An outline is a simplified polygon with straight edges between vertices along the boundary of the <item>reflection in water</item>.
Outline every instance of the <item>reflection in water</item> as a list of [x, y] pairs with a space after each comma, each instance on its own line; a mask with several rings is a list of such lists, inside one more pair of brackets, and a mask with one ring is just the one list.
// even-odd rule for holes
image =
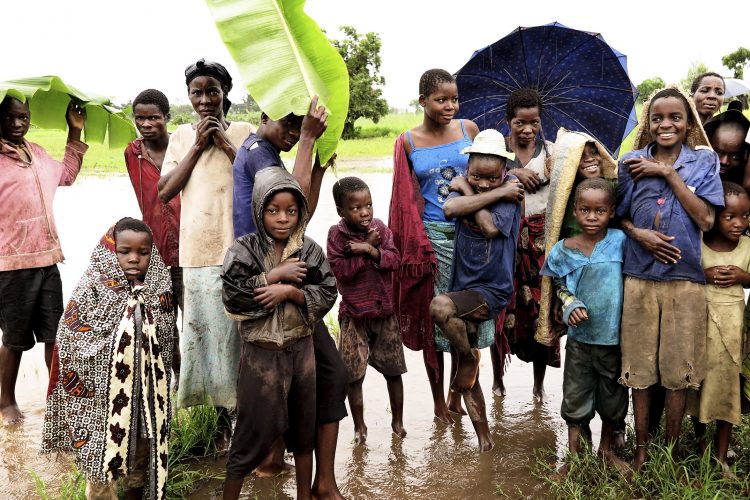
[[[507, 396], [502, 400], [491, 395], [492, 372], [488, 354], [482, 357], [480, 378], [485, 394], [494, 449], [486, 454], [478, 453], [478, 441], [468, 416], [463, 416], [454, 428], [434, 421], [432, 401], [421, 354], [407, 350], [406, 359], [409, 370], [403, 377], [405, 392], [404, 424], [408, 434], [403, 440], [391, 433], [388, 395], [383, 377], [373, 369], [369, 369], [363, 387], [368, 438], [366, 446], [353, 446], [353, 422], [349, 417], [341, 422], [336, 461], [337, 478], [343, 494], [352, 499], [388, 498], [425, 500], [493, 498], [499, 490], [513, 497], [539, 497], [545, 494], [544, 486], [531, 473], [535, 450], [542, 447], [565, 448], [566, 428], [560, 416], [562, 370], [547, 369], [546, 388], [549, 399], [543, 406], [532, 403], [532, 366], [513, 359], [506, 376]], [[0, 498], [37, 498], [29, 470], [34, 470], [50, 486], [53, 499], [63, 475], [69, 470], [68, 459], [55, 460], [39, 454], [45, 391], [47, 382], [41, 347], [24, 354], [18, 386], [19, 403], [27, 415], [26, 423], [15, 429], [0, 428]], [[88, 262], [90, 251], [106, 228], [123, 215], [138, 216], [138, 211], [127, 177], [105, 179], [81, 178], [73, 187], [59, 190], [55, 202], [56, 217], [67, 260], [60, 266], [65, 298], [69, 295]], [[281, 477], [247, 480], [242, 498], [294, 498], [296, 491], [293, 473]], [[328, 228], [338, 221], [330, 192], [334, 177], [326, 176], [318, 209], [307, 232], [316, 241], [324, 244]], [[360, 175], [371, 186], [376, 217], [386, 220], [391, 183], [390, 174]], [[203, 487], [193, 498], [208, 499], [220, 497], [221, 484], [216, 482]], [[220, 460], [201, 464], [220, 473], [224, 472], [224, 462]]]

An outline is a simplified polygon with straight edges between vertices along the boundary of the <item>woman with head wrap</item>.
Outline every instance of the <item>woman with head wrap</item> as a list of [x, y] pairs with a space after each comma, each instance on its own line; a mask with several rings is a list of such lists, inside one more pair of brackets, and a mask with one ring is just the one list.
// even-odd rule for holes
[[232, 80], [224, 65], [202, 59], [186, 68], [185, 75], [189, 99], [200, 120], [195, 124], [183, 124], [173, 133], [164, 159], [158, 195], [165, 203], [180, 192], [181, 204], [179, 265], [183, 268], [184, 293], [183, 330], [181, 341], [182, 365], [177, 402], [178, 407], [209, 404], [219, 408], [220, 420], [219, 438], [229, 438], [230, 424], [226, 410], [235, 406], [240, 339], [233, 322], [225, 316], [222, 300], [220, 272], [226, 250], [234, 241], [232, 215], [232, 166], [237, 149], [255, 128], [248, 123], [227, 121], [225, 114], [231, 106], [227, 96], [232, 87]]

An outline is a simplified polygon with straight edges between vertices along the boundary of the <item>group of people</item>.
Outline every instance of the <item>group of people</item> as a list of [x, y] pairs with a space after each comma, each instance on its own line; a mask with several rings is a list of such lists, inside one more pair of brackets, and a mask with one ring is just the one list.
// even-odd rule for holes
[[[274, 120], [262, 112], [259, 126], [227, 120], [232, 77], [221, 64], [200, 59], [185, 70], [186, 91], [199, 120], [168, 133], [169, 104], [165, 94], [149, 88], [133, 100], [134, 121], [141, 136], [125, 149], [125, 163], [144, 219], [121, 218], [103, 235], [65, 308], [57, 265], [63, 258], [51, 209], [55, 188], [75, 181], [87, 146], [79, 140], [86, 113], [73, 102], [68, 110], [69, 138], [61, 164], [24, 138], [30, 124], [29, 106], [9, 96], [0, 105], [0, 203], [10, 228], [0, 235], [0, 410], [5, 425], [24, 419], [14, 398], [21, 353], [42, 341], [50, 374], [42, 451], [71, 451], [87, 480], [88, 498], [116, 498], [116, 480], [122, 477], [127, 498], [165, 498], [173, 389], [177, 408], [212, 405], [220, 416], [214, 445], [228, 451], [224, 498], [237, 498], [247, 474], [272, 475], [289, 468], [283, 450], [294, 453], [298, 498], [343, 498], [335, 482], [334, 463], [339, 421], [352, 411], [356, 445], [367, 443], [362, 384], [369, 363], [386, 378], [394, 435], [405, 437], [403, 375], [407, 369], [402, 346], [422, 351], [437, 420], [449, 424], [467, 412], [484, 453], [493, 448], [479, 376], [480, 349], [491, 348], [494, 395], [505, 396], [504, 368], [511, 353], [534, 365], [533, 398], [542, 403], [546, 366], [560, 367], [560, 337], [567, 334], [561, 415], [567, 423], [570, 453], [581, 453], [592, 436], [589, 423], [597, 412], [603, 421], [599, 455], [627, 475], [632, 469], [615, 454], [622, 445], [631, 388], [636, 436], [634, 470], [647, 462], [647, 444], [665, 411], [666, 439], [676, 444], [686, 408], [705, 449], [706, 423], [717, 421], [716, 455], [725, 467], [731, 427], [740, 423], [745, 331], [743, 286], [750, 286], [750, 240], [746, 235], [750, 215], [749, 120], [734, 108], [712, 117], [723, 105], [724, 80], [714, 72], [698, 76], [689, 97], [673, 87], [659, 91], [646, 102], [634, 150], [616, 161], [594, 136], [561, 129], [554, 144], [541, 135], [543, 100], [533, 88], [513, 91], [506, 107], [509, 136], [457, 118], [460, 93], [453, 75], [437, 68], [423, 73], [418, 86], [423, 123], [399, 136], [395, 145], [392, 195], [388, 223], [374, 217], [369, 186], [356, 176], [337, 179], [332, 194], [340, 220], [329, 232], [325, 250], [304, 232], [317, 207], [326, 165], [315, 154], [314, 144], [327, 127], [327, 111], [313, 97], [308, 113]], [[340, 295], [338, 349], [323, 320]], [[298, 147], [292, 173], [287, 171], [279, 153]], [[447, 396], [443, 352], [452, 354]]]

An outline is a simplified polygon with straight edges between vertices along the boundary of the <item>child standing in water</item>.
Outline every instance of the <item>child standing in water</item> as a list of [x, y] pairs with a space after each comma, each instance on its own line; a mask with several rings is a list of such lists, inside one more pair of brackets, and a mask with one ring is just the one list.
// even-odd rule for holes
[[509, 149], [515, 153], [515, 160], [508, 161], [508, 169], [523, 185], [526, 192], [525, 211], [521, 224], [520, 237], [517, 250], [518, 256], [515, 275], [515, 294], [498, 329], [507, 339], [498, 343], [498, 347], [491, 350], [494, 375], [493, 391], [499, 396], [504, 396], [503, 369], [506, 358], [512, 353], [525, 362], [532, 362], [534, 371], [533, 399], [538, 402], [544, 402], [545, 396], [543, 384], [547, 366], [560, 367], [559, 338], [549, 339], [548, 346], [538, 342], [534, 339], [539, 311], [540, 289], [541, 285], [539, 272], [544, 262], [544, 238], [545, 214], [549, 192], [552, 146], [541, 137], [542, 100], [534, 89], [524, 88], [515, 91], [509, 96], [506, 112], [506, 119], [511, 132], [507, 139]]
[[707, 445], [705, 438], [706, 424], [716, 420], [715, 453], [725, 472], [731, 474], [727, 459], [727, 454], [732, 426], [741, 424], [741, 407], [740, 377], [744, 336], [743, 316], [745, 307], [743, 287], [750, 286], [750, 238], [742, 234], [747, 230], [750, 213], [750, 198], [740, 185], [729, 182], [723, 182], [725, 207], [718, 215], [716, 224], [713, 229], [704, 235], [701, 258], [707, 284], [705, 288], [708, 305], [707, 338], [707, 371], [699, 392], [690, 391], [686, 412], [691, 415], [699, 443], [699, 453], [703, 453]]
[[[457, 219], [454, 258], [448, 292], [435, 297], [430, 304], [430, 315], [448, 338], [458, 357], [457, 373], [451, 382], [451, 389], [463, 394], [470, 418], [477, 434], [482, 452], [489, 451], [493, 446], [487, 421], [484, 399], [478, 379], [479, 369], [479, 351], [477, 347], [477, 332], [479, 324], [495, 318], [505, 308], [513, 293], [513, 272], [516, 245], [524, 195], [523, 185], [507, 178], [506, 161], [514, 159], [514, 154], [506, 151], [504, 137], [497, 131], [489, 129], [478, 133], [472, 146], [461, 151], [470, 155], [467, 176], [456, 177], [450, 184], [451, 192], [443, 208], [447, 219]], [[515, 202], [505, 201], [508, 197]]]
[[[628, 397], [627, 389], [618, 383], [621, 360], [619, 341], [620, 320], [623, 297], [622, 258], [626, 236], [622, 231], [607, 227], [615, 212], [615, 189], [604, 179], [595, 177], [581, 181], [575, 192], [574, 215], [581, 230], [577, 234], [557, 242], [549, 253], [541, 271], [543, 275], [554, 278], [558, 295], [563, 305], [563, 321], [568, 325], [561, 414], [568, 426], [569, 450], [571, 454], [581, 454], [581, 439], [586, 439], [585, 433], [596, 411], [602, 419], [601, 439], [598, 454], [621, 472], [628, 472], [628, 466], [617, 457], [613, 450], [613, 438], [616, 427], [624, 418], [627, 411]], [[567, 473], [567, 465], [560, 472]]]
[[[476, 124], [469, 120], [453, 119], [459, 108], [458, 89], [453, 75], [443, 69], [433, 69], [425, 72], [419, 80], [419, 102], [424, 110], [423, 123], [401, 135], [397, 140], [394, 149], [394, 176], [388, 225], [393, 233], [395, 245], [401, 256], [401, 263], [394, 279], [394, 304], [400, 325], [404, 346], [414, 350], [422, 350], [433, 399], [435, 416], [444, 423], [452, 424], [454, 420], [449, 412], [462, 413], [459, 395], [449, 392], [447, 405], [444, 393], [443, 352], [450, 351], [450, 344], [442, 333], [434, 328], [429, 312], [430, 302], [435, 295], [446, 291], [450, 277], [455, 223], [447, 220], [442, 210], [449, 193], [449, 186], [453, 178], [465, 175], [468, 157], [460, 151], [469, 146], [478, 132]], [[482, 332], [492, 338], [492, 325], [487, 325]]]
[[328, 234], [327, 255], [342, 298], [339, 310], [340, 333], [338, 338], [341, 355], [349, 373], [348, 397], [354, 423], [355, 444], [365, 444], [368, 430], [364, 422], [362, 386], [368, 363], [385, 376], [391, 405], [393, 433], [402, 438], [407, 435], [403, 425], [403, 387], [401, 375], [407, 371], [398, 321], [393, 312], [391, 273], [398, 268], [400, 257], [393, 243], [392, 233], [379, 219], [373, 218], [372, 198], [367, 184], [357, 177], [344, 177], [333, 185], [333, 195], [338, 213], [342, 218], [337, 225], [331, 227]]
[[63, 451], [74, 453], [76, 466], [86, 476], [86, 498], [117, 500], [116, 480], [122, 476], [126, 498], [144, 498], [147, 485], [151, 499], [166, 499], [167, 459], [171, 420], [170, 385], [174, 322], [174, 307], [170, 274], [154, 245], [150, 229], [140, 220], [124, 218], [109, 230], [92, 253], [90, 264], [73, 292], [59, 326], [45, 415], [42, 449], [44, 453]]
[[718, 157], [710, 148], [691, 100], [674, 87], [658, 91], [644, 106], [642, 124], [635, 142], [636, 150], [623, 156], [618, 166], [618, 196], [617, 215], [622, 218], [622, 227], [630, 238], [626, 243], [623, 270], [625, 277], [621, 333], [622, 367], [621, 383], [632, 389], [636, 439], [634, 469], [639, 470], [647, 459], [649, 412], [652, 385], [661, 384], [666, 390], [666, 437], [676, 454], [688, 388], [698, 389], [705, 375], [706, 320], [705, 277], [701, 261], [701, 233], [713, 227], [716, 211], [724, 208], [724, 198], [719, 173]]
[[335, 280], [321, 248], [304, 234], [309, 216], [307, 201], [297, 181], [284, 168], [266, 168], [256, 174], [252, 196], [254, 221], [258, 231], [241, 237], [228, 249], [223, 267], [223, 300], [228, 317], [239, 322], [243, 345], [237, 385], [237, 420], [227, 462], [227, 472], [223, 499], [238, 499], [245, 476], [266, 458], [274, 442], [282, 435], [288, 449], [294, 453], [298, 499], [311, 499], [312, 455], [315, 444], [316, 414], [316, 372], [312, 335], [314, 326], [333, 306], [337, 296]]

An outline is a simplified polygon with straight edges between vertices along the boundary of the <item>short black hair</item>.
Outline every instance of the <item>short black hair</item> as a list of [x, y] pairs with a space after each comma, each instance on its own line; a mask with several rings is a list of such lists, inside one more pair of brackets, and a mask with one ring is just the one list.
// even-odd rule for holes
[[127, 230], [137, 232], [148, 233], [153, 245], [153, 233], [149, 226], [141, 220], [129, 217], [126, 217], [119, 220], [115, 225], [113, 235], [116, 241], [117, 234]]
[[4, 116], [8, 111], [11, 104], [14, 100], [20, 102], [28, 107], [28, 100], [25, 103], [10, 95], [6, 95], [4, 99], [0, 103], [0, 116]]
[[501, 173], [501, 177], [506, 168], [507, 160], [504, 156], [497, 155], [485, 153], [470, 153], [468, 162], [467, 167], [467, 176], [468, 174], [468, 168], [473, 162], [478, 161], [484, 160], [493, 161], [499, 161], [502, 165], [500, 173]]
[[684, 105], [689, 126], [694, 125], [694, 118], [690, 104], [685, 96], [681, 91], [674, 87], [669, 87], [661, 90], [654, 94], [650, 100], [648, 112], [648, 119], [650, 122], [650, 114], [654, 102], [659, 99], [672, 97], [677, 98], [682, 101], [683, 105]]
[[166, 95], [160, 91], [155, 89], [146, 89], [137, 95], [132, 105], [134, 113], [137, 105], [141, 104], [146, 105], [156, 105], [165, 117], [170, 113], [170, 107], [168, 99]]
[[705, 72], [696, 76], [692, 82], [690, 90], [691, 97], [696, 92], [699, 87], [702, 80], [707, 77], [716, 77], [722, 80], [725, 87], [724, 77], [716, 72]]
[[333, 186], [332, 191], [336, 207], [342, 207], [346, 197], [348, 194], [359, 191], [368, 190], [369, 192], [369, 187], [362, 179], [352, 176], [339, 179]]
[[723, 181], [722, 184], [723, 189], [725, 198], [729, 196], [735, 196], [748, 195], [747, 191], [740, 185], [736, 183], [728, 181]]
[[419, 95], [426, 97], [438, 90], [439, 85], [443, 83], [455, 83], [456, 81], [455, 77], [446, 70], [436, 68], [425, 71], [422, 75], [419, 82]]
[[602, 178], [589, 178], [591, 179], [586, 179], [580, 182], [576, 188], [574, 202], [577, 204], [580, 197], [584, 191], [591, 190], [602, 190], [607, 194], [608, 200], [613, 206], [616, 202], [616, 194], [612, 183]]
[[515, 117], [518, 109], [523, 108], [530, 108], [537, 107], [539, 110], [540, 116], [542, 111], [542, 101], [537, 91], [530, 88], [523, 88], [513, 91], [509, 97], [506, 106], [506, 119], [508, 122]]

